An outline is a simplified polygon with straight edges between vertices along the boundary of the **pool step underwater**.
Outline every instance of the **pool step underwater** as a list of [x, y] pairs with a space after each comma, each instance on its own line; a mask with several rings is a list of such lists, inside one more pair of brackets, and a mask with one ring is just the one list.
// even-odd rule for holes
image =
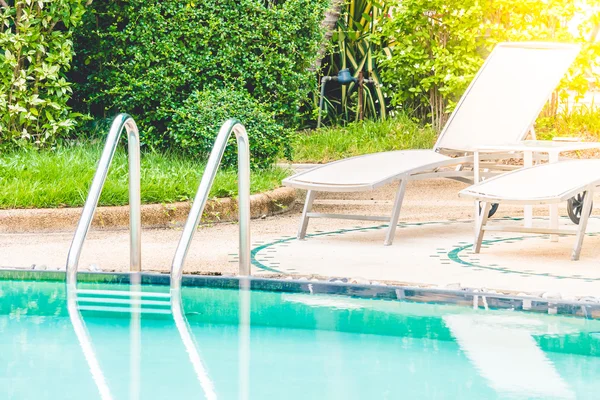
[[80, 289], [77, 292], [77, 302], [79, 311], [129, 313], [160, 314], [171, 314], [171, 297], [169, 293], [136, 291], [98, 290]]

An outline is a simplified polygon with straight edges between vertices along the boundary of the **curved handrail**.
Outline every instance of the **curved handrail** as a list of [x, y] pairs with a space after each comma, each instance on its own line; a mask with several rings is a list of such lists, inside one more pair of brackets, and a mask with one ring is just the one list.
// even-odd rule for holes
[[66, 283], [70, 288], [76, 285], [77, 270], [82, 248], [91, 224], [108, 172], [111, 163], [116, 150], [119, 139], [124, 128], [126, 129], [128, 137], [129, 171], [130, 235], [130, 271], [141, 272], [141, 204], [140, 181], [140, 148], [139, 133], [136, 123], [130, 115], [123, 113], [116, 116], [112, 124], [95, 174], [78, 224], [68, 254], [66, 268]]
[[233, 131], [236, 135], [238, 150], [238, 196], [239, 228], [239, 275], [250, 275], [250, 175], [249, 146], [247, 133], [243, 125], [237, 119], [229, 119], [220, 128], [194, 200], [173, 260], [171, 270], [171, 290], [179, 290], [181, 285], [183, 266], [192, 240], [201, 218], [208, 196], [230, 136]]

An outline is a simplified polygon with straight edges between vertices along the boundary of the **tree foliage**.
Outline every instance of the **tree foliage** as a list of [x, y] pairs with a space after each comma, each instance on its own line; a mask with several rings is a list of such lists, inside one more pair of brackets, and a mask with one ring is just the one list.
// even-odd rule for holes
[[582, 51], [548, 107], [546, 112], [555, 113], [559, 99], [567, 97], [567, 90], [582, 95], [599, 79], [594, 72], [600, 53], [600, 46], [595, 41], [600, 20], [597, 0], [578, 2], [566, 0], [394, 0], [394, 6], [390, 17], [377, 37], [388, 42], [392, 52], [379, 52], [378, 57], [381, 65], [380, 70], [392, 108], [404, 109], [423, 119], [428, 119], [436, 129], [440, 129], [460, 96], [464, 91], [486, 56], [496, 43], [504, 41], [553, 41], [582, 43]]
[[0, 0], [0, 23], [2, 27], [0, 34], [0, 111], [0, 144], [3, 148], [11, 144], [26, 142], [32, 142], [40, 146], [51, 143], [57, 138], [68, 133], [73, 127], [75, 122], [67, 104], [72, 91], [71, 85], [65, 78], [65, 72], [70, 68], [73, 52], [72, 37], [73, 29], [79, 25], [85, 9], [84, 0], [20, 0], [12, 1]]
[[474, 35], [481, 24], [482, 10], [478, 0], [407, 0], [399, 3], [383, 27], [379, 37], [388, 41], [392, 51], [380, 54], [382, 80], [386, 83], [392, 107], [409, 110], [420, 117], [429, 116], [434, 128], [439, 129], [445, 122], [448, 103], [464, 90], [481, 64], [481, 58], [477, 52], [479, 42], [478, 35]]
[[570, 70], [567, 78], [563, 80], [559, 88], [554, 94], [546, 110], [546, 115], [555, 115], [560, 101], [566, 101], [569, 92], [574, 93], [576, 99], [580, 98], [592, 87], [596, 87], [600, 83], [598, 74], [594, 70], [599, 66], [600, 44], [596, 41], [600, 24], [600, 1], [596, 0], [585, 1], [561, 0], [553, 0], [549, 2], [537, 0], [489, 0], [485, 5], [485, 22], [484, 31], [489, 46], [502, 41], [552, 41], [578, 43], [582, 45], [582, 50]]

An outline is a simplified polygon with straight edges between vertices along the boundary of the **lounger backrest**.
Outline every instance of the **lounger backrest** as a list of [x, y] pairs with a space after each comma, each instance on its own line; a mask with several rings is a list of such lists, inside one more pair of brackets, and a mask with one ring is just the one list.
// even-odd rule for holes
[[538, 42], [529, 43], [501, 43], [496, 46], [465, 92], [441, 133], [435, 146], [434, 150], [441, 152], [471, 151], [481, 145], [507, 144], [524, 139], [538, 115], [580, 51], [580, 45]]

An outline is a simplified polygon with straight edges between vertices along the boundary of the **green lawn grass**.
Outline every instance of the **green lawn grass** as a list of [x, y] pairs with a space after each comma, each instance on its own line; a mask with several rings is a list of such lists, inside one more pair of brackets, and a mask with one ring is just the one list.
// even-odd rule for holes
[[539, 139], [549, 140], [555, 137], [579, 137], [583, 139], [599, 140], [600, 136], [600, 109], [593, 107], [580, 106], [572, 108], [569, 112], [563, 111], [552, 117], [541, 117], [536, 120], [536, 133]]
[[[102, 150], [102, 146], [91, 144], [81, 144], [72, 147], [63, 146], [53, 150], [36, 151], [32, 150], [22, 150], [10, 152], [0, 155], [0, 208], [46, 208], [83, 206]], [[143, 203], [168, 203], [192, 199], [198, 187], [204, 167], [201, 162], [173, 154], [149, 153], [141, 155], [141, 195]], [[100, 205], [128, 205], [128, 176], [127, 155], [121, 148], [114, 157], [100, 201]], [[251, 172], [251, 191], [254, 193], [266, 191], [280, 186], [282, 181], [289, 173], [280, 168]], [[224, 197], [237, 195], [237, 171], [231, 169], [219, 171], [211, 192], [211, 196]]]
[[394, 150], [431, 148], [435, 142], [437, 136], [434, 129], [422, 126], [403, 114], [385, 121], [366, 121], [350, 124], [345, 127], [324, 128], [317, 130], [297, 133], [293, 140], [293, 162], [323, 163], [347, 157], [371, 153]]
[[[0, 209], [76, 207], [84, 204], [102, 149], [102, 145], [85, 142], [75, 145], [64, 145], [52, 150], [23, 149], [0, 154]], [[309, 162], [322, 163], [362, 154], [401, 149], [431, 148], [437, 136], [431, 128], [421, 126], [406, 116], [399, 116], [385, 121], [367, 121], [351, 124], [345, 127], [325, 128], [313, 131], [297, 133], [293, 140], [294, 162]], [[149, 152], [142, 155], [141, 165], [142, 173], [142, 202], [146, 204], [155, 203], [170, 203], [192, 199], [197, 189], [204, 167], [200, 160], [195, 160], [175, 154]], [[128, 205], [128, 173], [127, 156], [124, 149], [119, 149], [114, 158], [99, 204], [104, 205]], [[283, 179], [291, 173], [287, 169], [275, 168], [251, 172], [251, 193], [263, 192], [280, 186]], [[229, 169], [219, 171], [211, 192], [212, 197], [228, 197], [237, 195], [237, 171]]]

